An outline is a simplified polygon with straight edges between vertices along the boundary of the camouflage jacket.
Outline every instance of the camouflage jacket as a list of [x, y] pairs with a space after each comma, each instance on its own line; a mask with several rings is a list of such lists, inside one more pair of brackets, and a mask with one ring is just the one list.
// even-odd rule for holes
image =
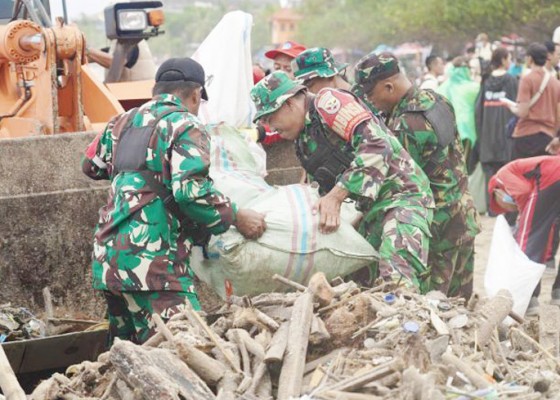
[[[95, 289], [118, 291], [147, 291], [151, 290], [192, 291], [192, 273], [189, 267], [190, 239], [181, 229], [179, 220], [166, 210], [161, 199], [152, 192], [138, 172], [121, 172], [113, 176], [112, 171], [113, 150], [118, 139], [114, 133], [115, 126], [123, 123], [124, 114], [110, 121], [104, 132], [90, 146], [82, 165], [84, 172], [93, 179], [111, 179], [111, 186], [107, 204], [100, 209], [100, 217], [95, 233], [93, 257], [93, 285]], [[140, 107], [132, 122], [135, 127], [144, 126], [171, 107], [181, 109], [160, 120], [149, 144], [145, 162], [149, 171], [159, 172], [163, 183], [172, 193], [182, 212], [193, 221], [208, 228], [211, 233], [216, 234], [226, 231], [235, 219], [236, 208], [229, 200], [215, 189], [208, 175], [209, 164], [210, 138], [204, 127], [194, 115], [190, 114], [177, 97], [165, 93]]]
[[381, 127], [379, 121], [356, 97], [349, 93], [332, 89], [322, 89], [312, 101], [310, 97], [305, 129], [299, 137], [310, 153], [317, 150], [317, 141], [313, 138], [322, 132], [315, 132], [313, 120], [319, 119], [324, 131], [333, 143], [338, 145], [344, 151], [348, 151], [348, 145], [356, 156], [348, 169], [338, 176], [337, 184], [347, 190], [352, 198], [362, 205], [369, 205], [361, 210], [366, 213], [382, 213], [395, 208], [409, 209], [414, 208], [416, 213], [410, 214], [411, 221], [405, 221], [422, 228], [425, 232], [429, 231], [427, 211], [435, 206], [427, 177], [411, 158], [395, 137]]
[[436, 102], [445, 102], [452, 112], [453, 108], [444, 97], [430, 90], [421, 90], [414, 85], [395, 107], [387, 119], [386, 124], [414, 160], [428, 176], [436, 205], [434, 220], [436, 220], [438, 211], [453, 214], [461, 213], [468, 217], [466, 222], [468, 226], [469, 235], [476, 235], [479, 231], [478, 225], [476, 221], [476, 213], [468, 187], [468, 178], [461, 141], [454, 120], [450, 124], [452, 131], [448, 133], [448, 143], [441, 143], [432, 125], [425, 116], [424, 112], [433, 108]]

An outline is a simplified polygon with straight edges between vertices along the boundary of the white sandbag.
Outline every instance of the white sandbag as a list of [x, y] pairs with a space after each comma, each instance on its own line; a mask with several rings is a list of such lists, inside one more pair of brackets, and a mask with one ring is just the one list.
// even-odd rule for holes
[[352, 204], [344, 204], [341, 225], [337, 232], [325, 235], [318, 231], [319, 215], [313, 215], [312, 209], [319, 197], [318, 192], [308, 185], [290, 185], [272, 189], [245, 206], [266, 214], [267, 229], [263, 236], [256, 241], [246, 240], [233, 228], [221, 235], [212, 238], [207, 250], [209, 259], [204, 259], [199, 248], [195, 249], [190, 265], [199, 278], [211, 286], [224, 298], [224, 282], [227, 278], [231, 282], [236, 295], [252, 295], [272, 291], [286, 291], [288, 288], [272, 280], [273, 274], [278, 274], [305, 285], [314, 272], [323, 271], [329, 279], [339, 276], [345, 276], [371, 263], [378, 258], [377, 251], [351, 226], [351, 222], [358, 214]]
[[514, 303], [513, 310], [520, 315], [524, 315], [526, 311], [533, 292], [543, 274], [545, 269], [545, 265], [531, 261], [523, 252], [513, 237], [511, 230], [504, 216], [500, 214], [496, 220], [493, 233], [491, 245], [484, 282], [486, 294], [491, 297], [495, 295], [501, 289], [507, 289], [512, 295]]
[[205, 71], [207, 79], [206, 89], [208, 93], [209, 101], [202, 104], [198, 116], [205, 123], [214, 123], [225, 122], [236, 127], [252, 127], [252, 118], [256, 112], [250, 97], [250, 90], [253, 86], [251, 47], [251, 32], [253, 19], [250, 14], [240, 11], [234, 11], [226, 14], [201, 44], [192, 57], [202, 65]]
[[207, 126], [211, 136], [211, 145], [210, 154], [211, 165], [209, 173], [216, 187], [238, 205], [244, 206], [273, 188], [262, 179], [266, 174], [266, 155], [262, 147], [251, 140], [248, 135], [226, 124]]

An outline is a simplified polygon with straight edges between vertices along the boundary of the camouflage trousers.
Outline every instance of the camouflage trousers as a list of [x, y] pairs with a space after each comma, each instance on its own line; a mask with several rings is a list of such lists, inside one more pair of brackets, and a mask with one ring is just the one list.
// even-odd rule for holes
[[[380, 261], [371, 266], [371, 277], [381, 276], [385, 280], [399, 281], [417, 288], [422, 293], [426, 293], [429, 289], [428, 251], [430, 238], [426, 227], [422, 228], [410, 223], [405, 213], [414, 212], [410, 210], [391, 209], [382, 215], [378, 215], [368, 222], [367, 215], [360, 226], [359, 231], [379, 253]], [[428, 211], [428, 218], [431, 222], [432, 211]]]
[[473, 288], [474, 254], [474, 237], [480, 231], [477, 220], [476, 208], [459, 204], [458, 205], [436, 210], [431, 228], [431, 239], [428, 259], [431, 270], [431, 289], [440, 291], [450, 297], [460, 296], [469, 299], [472, 294]]
[[114, 293], [109, 291], [103, 291], [107, 304], [107, 310], [109, 322], [109, 345], [111, 345], [115, 337], [125, 340], [129, 340], [141, 345], [155, 333], [155, 324], [152, 319], [152, 314], [158, 313], [165, 322], [172, 316], [184, 310], [186, 301], [189, 301], [195, 310], [200, 310], [200, 305], [196, 293], [172, 291], [135, 291]]

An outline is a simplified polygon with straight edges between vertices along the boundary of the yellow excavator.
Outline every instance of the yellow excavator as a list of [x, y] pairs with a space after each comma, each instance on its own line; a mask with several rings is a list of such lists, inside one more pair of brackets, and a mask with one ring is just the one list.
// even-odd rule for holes
[[[90, 263], [93, 230], [99, 208], [106, 199], [108, 182], [98, 184], [81, 175], [80, 161], [84, 149], [112, 117], [149, 99], [153, 80], [122, 82], [122, 74], [137, 44], [162, 33], [163, 16], [161, 1], [147, 1], [116, 3], [104, 9], [106, 37], [113, 41], [112, 52], [102, 63], [108, 68], [105, 83], [97, 80], [87, 60], [103, 55], [87, 47], [86, 40], [78, 26], [67, 24], [63, 17], [51, 21], [49, 0], [0, 0], [0, 306], [9, 303], [13, 306], [25, 307], [37, 315], [44, 314], [44, 310], [54, 309], [54, 317], [65, 316], [70, 319], [98, 320], [103, 317], [103, 303], [91, 288]], [[91, 357], [102, 348], [103, 336], [79, 335], [68, 337], [56, 337], [47, 344], [30, 340], [19, 346], [16, 342], [3, 344], [15, 371], [22, 373], [68, 365]], [[50, 293], [49, 300], [43, 296], [46, 292]]]

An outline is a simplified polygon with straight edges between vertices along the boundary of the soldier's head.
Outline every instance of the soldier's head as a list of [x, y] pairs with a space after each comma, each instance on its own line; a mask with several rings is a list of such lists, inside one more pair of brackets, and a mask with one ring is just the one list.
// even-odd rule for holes
[[292, 80], [294, 77], [291, 64], [293, 59], [306, 49], [303, 45], [292, 41], [287, 41], [276, 48], [276, 49], [265, 52], [265, 56], [273, 61], [273, 71], [285, 71]]
[[164, 94], [172, 94], [179, 98], [182, 102], [192, 114], [197, 115], [202, 100], [208, 100], [207, 93], [205, 87], [205, 75], [203, 67], [197, 62], [190, 58], [172, 58], [165, 61], [157, 70], [155, 80], [156, 82], [152, 91], [153, 96]]
[[[332, 54], [329, 49], [317, 47], [306, 50], [297, 56], [292, 62], [292, 69], [296, 80], [306, 86], [310, 92], [315, 94], [323, 88], [337, 88], [336, 78], [341, 76], [348, 64], [341, 65], [336, 63]], [[348, 83], [345, 89], [349, 89], [350, 85]]]
[[307, 111], [305, 98], [307, 89], [302, 85], [295, 82], [283, 71], [276, 71], [266, 77], [254, 86], [251, 91], [251, 97], [256, 107], [257, 113], [254, 119], [255, 124], [259, 120], [268, 125], [283, 138], [289, 140], [295, 140], [304, 129], [305, 122], [305, 118]]
[[355, 68], [355, 82], [359, 93], [362, 93], [366, 100], [370, 102], [378, 109], [387, 114], [391, 112], [408, 90], [411, 84], [407, 77], [400, 69], [398, 59], [391, 53], [384, 52], [382, 53], [371, 53], [362, 58], [357, 64]]

